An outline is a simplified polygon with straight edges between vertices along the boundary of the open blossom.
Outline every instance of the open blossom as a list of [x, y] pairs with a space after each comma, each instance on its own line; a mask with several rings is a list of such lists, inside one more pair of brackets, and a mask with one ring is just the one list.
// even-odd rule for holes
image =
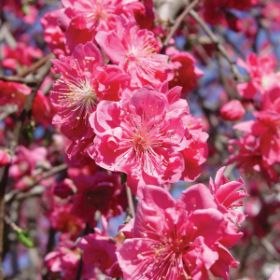
[[[93, 146], [89, 150], [91, 157], [95, 160], [97, 164], [106, 169], [113, 171], [118, 171], [126, 173], [131, 186], [143, 185], [147, 183], [152, 184], [161, 184], [170, 182], [174, 182], [180, 179], [184, 170], [184, 160], [182, 152], [187, 146], [187, 140], [185, 136], [187, 130], [183, 120], [189, 116], [188, 106], [186, 100], [180, 99], [178, 95], [174, 94], [175, 90], [170, 90], [167, 95], [147, 88], [143, 88], [135, 91], [127, 91], [123, 94], [123, 98], [118, 102], [113, 102], [103, 101], [98, 104], [96, 112], [91, 115], [90, 120], [91, 125], [96, 135]], [[174, 174], [169, 174], [171, 169]]]
[[136, 0], [82, 0], [78, 1], [72, 0], [63, 0], [62, 2], [65, 9], [65, 13], [68, 15], [71, 20], [71, 25], [80, 30], [87, 29], [94, 31], [100, 28], [108, 28], [111, 21], [116, 21], [118, 17], [122, 14], [129, 17], [133, 19], [133, 15], [134, 11], [141, 10], [144, 8], [140, 1]]
[[243, 83], [238, 85], [239, 92], [242, 97], [249, 99], [254, 99], [258, 94], [262, 95], [276, 87], [279, 88], [280, 86], [279, 80], [280, 74], [275, 71], [276, 67], [276, 60], [273, 56], [269, 55], [262, 55], [258, 56], [252, 52], [247, 58], [246, 62], [241, 61], [240, 64], [242, 66], [247, 70], [250, 76], [250, 81], [247, 83]]
[[117, 64], [131, 76], [131, 83], [133, 86], [152, 85], [159, 85], [167, 79], [168, 62], [167, 64], [168, 57], [165, 55], [159, 54], [160, 46], [153, 33], [145, 29], [140, 29], [136, 26], [128, 27], [119, 26], [117, 30], [109, 31], [101, 31], [97, 33], [96, 38], [97, 42], [112, 61]]
[[229, 150], [231, 154], [229, 162], [232, 163], [236, 163], [239, 169], [247, 175], [259, 174], [259, 176], [263, 176], [268, 182], [275, 182], [278, 180], [279, 176], [277, 172], [276, 165], [271, 165], [266, 161], [264, 159], [261, 152], [259, 139], [250, 134], [245, 134], [242, 138], [235, 140], [231, 141], [229, 146]]
[[206, 187], [202, 185], [196, 185], [186, 190], [178, 201], [175, 201], [166, 190], [157, 187], [147, 186], [142, 189], [141, 199], [138, 205], [137, 212], [135, 219], [131, 221], [131, 227], [126, 226], [123, 233], [128, 237], [117, 251], [117, 255], [123, 274], [125, 280], [140, 279], [146, 280], [155, 279], [168, 279], [172, 280], [185, 279], [194, 279], [196, 280], [209, 279], [209, 273], [215, 276], [225, 279], [229, 279], [229, 267], [237, 267], [237, 263], [231, 255], [227, 248], [227, 244], [234, 245], [237, 241], [234, 233], [226, 232], [227, 221], [222, 212], [218, 211], [218, 206], [214, 198]]
[[276, 165], [280, 165], [280, 125], [280, 100], [279, 89], [272, 89], [264, 95], [261, 110], [254, 113], [255, 120], [248, 121], [237, 124], [235, 128], [244, 134], [242, 138], [233, 142], [239, 151], [232, 156], [232, 160], [235, 160], [242, 169], [250, 173], [254, 172], [261, 173], [271, 181], [277, 180]]
[[55, 83], [51, 93], [51, 100], [56, 112], [53, 122], [60, 126], [61, 131], [69, 138], [73, 140], [84, 138], [88, 138], [92, 136], [92, 131], [89, 127], [88, 118], [89, 114], [93, 112], [97, 103], [102, 99], [109, 100], [119, 100], [119, 89], [126, 83], [127, 78], [118, 67], [110, 65], [103, 65], [103, 60], [99, 51], [93, 43], [88, 43], [84, 45], [78, 45], [72, 55], [61, 59], [54, 62], [56, 71], [62, 75]]

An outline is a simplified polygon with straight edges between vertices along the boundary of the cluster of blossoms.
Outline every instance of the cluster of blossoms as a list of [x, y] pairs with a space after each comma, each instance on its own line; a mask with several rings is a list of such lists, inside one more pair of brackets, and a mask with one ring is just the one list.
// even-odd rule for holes
[[[232, 160], [237, 162], [240, 169], [247, 173], [252, 173], [261, 174], [268, 183], [277, 182], [279, 178], [277, 171], [277, 167], [280, 162], [279, 154], [280, 148], [280, 137], [279, 122], [280, 118], [279, 103], [280, 92], [279, 73], [275, 72], [276, 66], [276, 61], [271, 55], [265, 55], [258, 57], [254, 54], [250, 54], [246, 62], [242, 62], [241, 65], [244, 65], [250, 76], [250, 82], [239, 85], [239, 92], [242, 99], [247, 100], [247, 107], [251, 106], [251, 113], [254, 119], [238, 123], [235, 128], [244, 134], [238, 141], [233, 141], [231, 149], [237, 146], [239, 151], [237, 155], [233, 156]], [[245, 112], [243, 112], [238, 119], [242, 118]], [[240, 112], [245, 110], [242, 108]]]
[[[18, 42], [14, 42], [11, 33], [1, 51], [0, 100], [0, 167], [8, 178], [8, 193], [4, 200], [18, 208], [17, 200], [22, 201], [23, 214], [11, 218], [26, 229], [36, 220], [42, 238], [36, 241], [40, 251], [44, 252], [44, 259], [37, 270], [43, 269], [43, 279], [81, 280], [114, 279], [135, 280], [238, 279], [243, 275], [247, 255], [254, 244], [251, 239], [260, 241], [261, 247], [274, 245], [273, 258], [280, 250], [278, 237], [280, 230], [277, 214], [280, 209], [279, 190], [275, 184], [279, 181], [280, 145], [280, 75], [277, 69], [277, 58], [267, 51], [267, 44], [258, 45], [260, 28], [269, 27], [279, 33], [279, 2], [267, 3], [261, 0], [231, 0], [175, 1], [174, 10], [166, 8], [173, 1], [129, 0], [61, 0], [53, 10], [43, 1], [3, 0], [3, 19], [16, 16], [22, 20], [24, 26], [15, 26], [13, 32]], [[31, 26], [40, 19], [45, 46], [40, 39], [34, 44], [29, 43], [37, 30], [20, 36], [25, 25]], [[182, 8], [186, 5], [186, 25], [179, 26], [168, 41], [176, 11]], [[237, 47], [232, 40], [232, 32], [244, 33], [246, 38]], [[21, 230], [6, 218], [8, 225], [28, 244], [28, 235], [20, 236]], [[238, 245], [249, 244], [246, 253], [238, 252]], [[233, 49], [241, 56], [235, 62], [230, 58]], [[280, 269], [276, 269], [270, 280], [278, 279]], [[248, 49], [253, 45], [254, 52], [242, 53], [242, 48]], [[236, 82], [233, 78], [237, 71], [242, 79]], [[40, 78], [41, 70], [50, 65], [44, 76]], [[224, 42], [218, 42], [218, 34], [224, 34]], [[234, 272], [241, 260], [240, 272]], [[236, 246], [236, 259], [231, 251]], [[253, 268], [259, 260], [251, 260]], [[44, 56], [50, 50], [51, 54]]]
[[[185, 94], [196, 87], [196, 81], [203, 73], [194, 66], [195, 59], [188, 53], [169, 48], [164, 53], [160, 42], [153, 29], [144, 29], [137, 20], [139, 14], [145, 17], [145, 7], [140, 1], [102, 1], [85, 0], [81, 1], [62, 1], [63, 7], [44, 16], [45, 38], [57, 58], [53, 62], [53, 70], [59, 77], [54, 84], [50, 97], [54, 112], [53, 123], [65, 137], [67, 157], [70, 165], [76, 166], [76, 171], [70, 171], [69, 178], [55, 185], [52, 191], [55, 198], [50, 214], [53, 227], [62, 232], [61, 241], [56, 253], [50, 253], [45, 260], [51, 272], [63, 274], [63, 279], [69, 278], [68, 272], [78, 268], [79, 258], [83, 259], [83, 278], [88, 279], [102, 273], [115, 278], [123, 275], [124, 279], [184, 279], [190, 277], [197, 279], [207, 279], [209, 269], [213, 275], [229, 279], [229, 267], [236, 267], [237, 263], [227, 250], [240, 239], [239, 226], [243, 218], [234, 211], [236, 204], [245, 194], [242, 182], [228, 182], [222, 175], [224, 169], [220, 170], [218, 177], [209, 187], [198, 185], [189, 188], [178, 202], [172, 199], [166, 188], [179, 180], [194, 181], [201, 173], [201, 167], [207, 157], [207, 135], [200, 120], [191, 115], [187, 101], [181, 98], [183, 88]], [[125, 241], [108, 237], [108, 218], [118, 214], [127, 207], [124, 187], [120, 178], [121, 173], [126, 174], [126, 184], [139, 201], [136, 216], [121, 231]], [[94, 234], [87, 230], [96, 226], [96, 213], [102, 214], [102, 231], [95, 228]], [[86, 233], [77, 246], [69, 241], [77, 238], [83, 229]], [[215, 233], [207, 230], [209, 224], [215, 229]], [[101, 262], [106, 257], [107, 262]]]

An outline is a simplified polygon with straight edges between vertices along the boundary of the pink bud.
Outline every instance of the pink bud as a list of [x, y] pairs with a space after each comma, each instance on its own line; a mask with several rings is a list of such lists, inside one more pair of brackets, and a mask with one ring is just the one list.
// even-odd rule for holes
[[0, 150], [0, 167], [3, 167], [7, 165], [7, 163], [8, 165], [11, 159], [10, 156], [6, 151]]
[[236, 100], [233, 100], [223, 105], [220, 111], [221, 116], [224, 120], [231, 121], [235, 121], [239, 120], [244, 116], [245, 112], [245, 111], [240, 101]]

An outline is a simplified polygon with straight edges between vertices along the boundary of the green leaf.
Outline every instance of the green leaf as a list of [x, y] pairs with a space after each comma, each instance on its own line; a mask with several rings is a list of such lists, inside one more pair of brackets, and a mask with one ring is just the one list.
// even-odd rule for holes
[[34, 248], [35, 246], [33, 241], [28, 232], [23, 230], [20, 230], [16, 232], [18, 241], [23, 245], [28, 248]]

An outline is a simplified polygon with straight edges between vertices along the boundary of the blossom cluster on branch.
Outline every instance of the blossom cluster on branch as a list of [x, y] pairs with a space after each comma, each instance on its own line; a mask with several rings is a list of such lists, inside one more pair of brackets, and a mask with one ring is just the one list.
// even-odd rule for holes
[[[278, 211], [280, 207], [279, 191], [280, 135], [280, 76], [278, 70], [278, 50], [274, 40], [280, 29], [280, 7], [277, 1], [253, 0], [154, 1], [150, 0], [43, 0], [37, 1], [5, 0], [0, 5], [0, 45], [1, 49], [0, 74], [0, 186], [0, 219], [0, 253], [7, 276], [19, 277], [22, 263], [28, 259], [27, 274], [33, 278], [70, 280], [121, 279], [127, 280], [240, 279], [247, 276], [257, 280], [271, 275], [271, 280], [278, 279], [280, 275], [277, 263], [280, 259]], [[258, 258], [252, 255], [254, 247], [260, 253]], [[263, 269], [256, 272], [258, 263], [263, 264]]]

